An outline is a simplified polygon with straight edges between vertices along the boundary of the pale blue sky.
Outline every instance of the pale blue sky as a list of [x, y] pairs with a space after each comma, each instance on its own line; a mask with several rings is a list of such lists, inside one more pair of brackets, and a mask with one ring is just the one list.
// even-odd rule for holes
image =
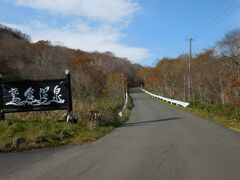
[[187, 0], [106, 0], [54, 0], [50, 1], [46, 0], [0, 0], [0, 23], [19, 29], [28, 34], [32, 37], [33, 42], [37, 41], [41, 39], [48, 40], [73, 48], [77, 48], [88, 51], [98, 51], [103, 52], [108, 50], [114, 52], [117, 56], [126, 57], [135, 62], [138, 62], [144, 65], [152, 65], [156, 58], [169, 57], [175, 57], [188, 51], [188, 43], [184, 40], [191, 35], [195, 40], [193, 44], [193, 49], [194, 53], [200, 52], [202, 49], [210, 47], [218, 40], [222, 38], [226, 32], [236, 28], [240, 28], [240, 0], [203, 0], [199, 1]]

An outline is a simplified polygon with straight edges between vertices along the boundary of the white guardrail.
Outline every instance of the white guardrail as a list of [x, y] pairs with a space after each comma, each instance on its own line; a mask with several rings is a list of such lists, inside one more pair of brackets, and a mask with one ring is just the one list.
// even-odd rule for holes
[[169, 103], [174, 104], [178, 106], [180, 105], [181, 106], [185, 107], [189, 106], [190, 103], [186, 102], [184, 102], [168, 98], [166, 98], [162, 96], [156, 95], [152, 93], [145, 90], [146, 89], [141, 88], [142, 90], [143, 91], [148, 94], [155, 98], [162, 100]]
[[125, 103], [123, 108], [121, 112], [119, 112], [119, 116], [122, 117], [123, 115], [123, 113], [127, 106], [128, 102], [128, 94], [126, 90], [125, 97]]

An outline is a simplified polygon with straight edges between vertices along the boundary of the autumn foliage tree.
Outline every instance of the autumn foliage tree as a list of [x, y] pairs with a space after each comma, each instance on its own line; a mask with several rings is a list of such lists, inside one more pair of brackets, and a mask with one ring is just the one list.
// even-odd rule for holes
[[97, 52], [90, 53], [79, 50], [70, 49], [62, 46], [52, 44], [50, 41], [44, 41], [42, 40], [32, 44], [29, 37], [21, 32], [4, 26], [0, 26], [0, 74], [3, 74], [5, 80], [12, 79], [39, 79], [60, 78], [64, 76], [64, 70], [69, 68], [72, 75], [73, 97], [82, 100], [92, 98], [92, 99], [104, 96], [110, 97], [115, 93], [122, 96], [123, 88], [127, 85], [131, 86], [137, 84], [141, 80], [139, 76], [136, 75], [141, 66], [140, 65], [132, 64], [128, 59], [116, 57], [112, 52], [107, 52], [103, 53]]
[[108, 96], [114, 96], [119, 95], [117, 96], [122, 95], [122, 97], [125, 90], [127, 84], [126, 84], [127, 82], [125, 76], [124, 77], [123, 73], [113, 72], [111, 73], [109, 73], [106, 78], [105, 88], [105, 92], [106, 92]]
[[[240, 105], [240, 30], [236, 29], [226, 34], [224, 38], [216, 43], [215, 47], [209, 49], [205, 49], [204, 51], [199, 53], [194, 56], [191, 62], [191, 100], [198, 100], [212, 103], [231, 104]], [[187, 100], [186, 96], [188, 92], [187, 84], [189, 75], [188, 72], [188, 55], [182, 55], [176, 58], [164, 58], [159, 61], [154, 68], [145, 68], [140, 71], [140, 73], [146, 87], [147, 88], [165, 96], [181, 100]]]

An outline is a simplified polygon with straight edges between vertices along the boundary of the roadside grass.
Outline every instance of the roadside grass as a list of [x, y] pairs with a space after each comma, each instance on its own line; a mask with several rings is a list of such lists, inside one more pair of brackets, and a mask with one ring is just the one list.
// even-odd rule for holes
[[98, 127], [92, 130], [86, 128], [79, 123], [77, 124], [72, 124], [65, 122], [43, 121], [37, 120], [8, 119], [10, 120], [2, 121], [0, 123], [0, 151], [5, 152], [15, 150], [19, 151], [23, 150], [27, 150], [35, 148], [39, 148], [48, 147], [67, 144], [79, 144], [83, 143], [87, 141], [92, 141], [97, 139], [112, 131], [113, 126], [103, 127]]
[[[90, 101], [82, 102], [74, 101], [74, 112], [79, 118], [79, 122], [76, 124], [67, 123], [65, 119], [64, 112], [59, 111], [43, 112], [20, 113], [14, 114], [7, 114], [6, 120], [0, 121], [0, 152], [18, 151], [57, 146], [59, 145], [72, 144], [81, 144], [87, 142], [94, 141], [102, 137], [123, 123], [128, 119], [130, 112], [131, 106], [130, 102], [127, 107], [127, 108], [124, 112], [122, 117], [119, 117], [118, 114], [123, 105], [123, 100], [120, 98], [116, 98], [112, 99], [99, 99], [94, 101], [94, 103]], [[98, 111], [102, 114], [100, 125], [94, 128], [87, 128], [88, 118], [88, 112], [92, 110]]]
[[223, 125], [226, 127], [235, 129], [240, 130], [240, 107], [238, 106], [231, 105], [213, 104], [206, 103], [198, 101], [194, 101], [190, 102], [190, 106], [186, 108], [179, 106], [174, 105], [160, 100], [157, 101], [160, 102], [160, 103], [174, 108], [188, 112], [190, 112], [204, 119]]
[[192, 101], [187, 109], [189, 111], [205, 119], [210, 120], [223, 125], [230, 128], [234, 128], [240, 130], [240, 107], [238, 106], [231, 105], [213, 104], [206, 103], [198, 101]]

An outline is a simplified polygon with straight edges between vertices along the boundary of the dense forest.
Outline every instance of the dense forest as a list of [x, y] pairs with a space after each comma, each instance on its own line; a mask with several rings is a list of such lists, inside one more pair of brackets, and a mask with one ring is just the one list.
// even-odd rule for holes
[[[240, 105], [240, 30], [237, 29], [227, 33], [224, 38], [217, 42], [214, 47], [206, 49], [202, 52], [194, 55], [191, 61], [191, 88], [189, 92], [188, 86], [189, 75], [188, 68], [188, 63], [189, 55], [183, 54], [176, 58], [164, 58], [159, 60], [155, 67], [143, 67], [137, 64], [133, 64], [127, 59], [115, 57], [113, 53], [109, 52], [102, 53], [96, 52], [91, 53], [78, 50], [74, 50], [63, 46], [55, 45], [48, 41], [40, 41], [35, 43], [31, 43], [30, 37], [22, 32], [0, 25], [0, 74], [2, 74], [5, 80], [12, 79], [40, 79], [62, 77], [65, 69], [69, 69], [72, 74], [73, 88], [75, 98], [80, 99], [117, 95], [122, 93], [122, 88], [127, 85], [132, 86], [137, 85], [143, 81], [146, 87], [164, 96], [185, 101], [198, 100], [211, 103], [234, 104]], [[190, 92], [190, 99], [187, 99]]]
[[186, 53], [176, 58], [161, 58], [155, 67], [143, 67], [138, 64], [133, 64], [127, 59], [117, 57], [111, 52], [100, 53], [95, 51], [91, 53], [72, 49], [62, 46], [53, 44], [48, 41], [40, 41], [35, 43], [31, 43], [30, 37], [22, 32], [0, 25], [0, 74], [2, 74], [5, 80], [12, 79], [40, 79], [62, 77], [65, 69], [69, 69], [72, 74], [73, 93], [75, 98], [80, 100], [92, 98], [118, 96], [122, 95], [122, 89], [127, 86], [132, 86], [140, 84], [143, 80], [146, 88], [164, 96], [180, 100], [187, 101], [197, 100], [210, 103], [215, 103], [240, 105], [240, 30], [238, 29], [229, 32], [211, 48], [205, 49], [204, 51], [194, 55], [191, 61], [191, 90], [188, 89], [189, 74], [188, 69], [189, 57]]
[[2, 74], [5, 80], [12, 79], [41, 79], [63, 77], [65, 69], [69, 69], [72, 74], [73, 88], [76, 92], [75, 94], [77, 98], [98, 97], [104, 94], [109, 95], [118, 94], [121, 86], [125, 85], [126, 81], [131, 85], [138, 83], [139, 77], [136, 76], [137, 72], [141, 66], [136, 64], [132, 64], [129, 60], [122, 58], [115, 57], [113, 53], [109, 52], [102, 53], [96, 52], [91, 53], [78, 50], [73, 50], [63, 46], [55, 45], [48, 41], [40, 41], [32, 44], [29, 36], [19, 31], [4, 26], [0, 26], [0, 74]]
[[[145, 87], [154, 92], [161, 95], [172, 98], [184, 101], [196, 101], [206, 102], [212, 104], [228, 104], [236, 106], [240, 106], [240, 28], [227, 33], [222, 40], [217, 41], [214, 47], [206, 49], [204, 51], [194, 55], [191, 61], [191, 73], [190, 77], [191, 81], [191, 89], [188, 91], [189, 69], [188, 70], [189, 56], [184, 54], [176, 58], [164, 58], [160, 60], [155, 67], [149, 67], [143, 68], [140, 72], [145, 84]], [[188, 93], [190, 93], [190, 99], [188, 99]]]
[[[34, 43], [31, 42], [31, 38], [27, 35], [17, 30], [1, 25], [0, 28], [0, 73], [5, 81], [10, 80], [33, 79], [33, 80], [50, 79], [63, 78], [65, 69], [69, 69], [71, 74], [73, 102], [73, 113], [76, 114], [82, 124], [88, 125], [89, 115], [89, 111], [96, 111], [102, 114], [98, 121], [102, 121], [103, 124], [116, 121], [118, 112], [120, 111], [123, 106], [125, 96], [124, 92], [128, 86], [133, 86], [139, 83], [142, 80], [136, 75], [142, 67], [140, 65], [131, 63], [128, 59], [116, 57], [112, 52], [107, 52], [103, 53], [97, 52], [83, 52], [85, 51], [71, 49], [66, 47], [54, 44], [48, 41], [41, 41]], [[60, 119], [64, 117], [63, 113], [49, 112], [43, 112], [41, 113], [23, 113], [15, 115], [25, 119], [30, 119], [36, 117], [40, 119]]]
[[66, 111], [51, 111], [5, 114], [7, 121], [0, 121], [0, 151], [5, 151], [27, 149], [52, 146], [69, 143], [82, 143], [86, 141], [91, 141], [104, 135], [123, 122], [128, 118], [131, 106], [130, 102], [121, 117], [117, 114], [122, 110], [125, 100], [125, 92], [127, 87], [136, 85], [142, 80], [136, 75], [142, 67], [140, 65], [131, 63], [128, 59], [116, 57], [112, 52], [107, 52], [103, 53], [97, 52], [86, 52], [79, 50], [72, 49], [47, 41], [31, 42], [31, 38], [27, 35], [15, 29], [0, 25], [0, 73], [4, 81], [28, 79], [35, 80], [40, 80], [61, 78], [66, 77], [64, 73], [67, 68], [70, 71], [72, 84], [73, 108], [72, 114], [79, 119], [77, 124], [66, 123], [66, 119], [67, 115]]

